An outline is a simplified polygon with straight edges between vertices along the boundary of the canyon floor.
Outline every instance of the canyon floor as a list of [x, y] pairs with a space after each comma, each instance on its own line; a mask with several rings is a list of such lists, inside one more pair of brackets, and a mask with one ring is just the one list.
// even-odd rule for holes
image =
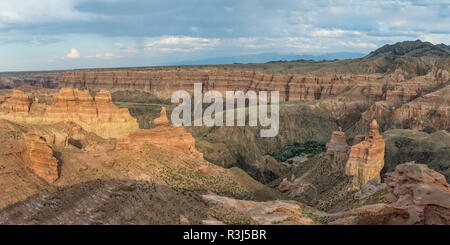
[[[0, 224], [294, 224], [303, 225], [326, 224], [450, 224], [450, 80], [450, 50], [448, 46], [415, 41], [383, 46], [361, 59], [316, 62], [310, 61], [276, 62], [256, 64], [75, 70], [60, 72], [15, 73], [0, 74], [0, 188]], [[170, 102], [171, 93], [180, 89], [192, 92], [194, 83], [201, 83], [204, 91], [280, 91], [280, 128], [277, 137], [260, 138], [261, 126], [211, 127], [177, 127], [172, 125], [170, 115], [176, 105]]]

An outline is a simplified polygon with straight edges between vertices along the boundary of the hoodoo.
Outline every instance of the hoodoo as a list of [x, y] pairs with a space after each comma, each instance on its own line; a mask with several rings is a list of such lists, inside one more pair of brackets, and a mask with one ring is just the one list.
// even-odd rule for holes
[[153, 122], [156, 126], [168, 126], [169, 124], [169, 122], [167, 118], [166, 111], [166, 107], [162, 107], [162, 109], [160, 113], [160, 117], [155, 119]]
[[380, 172], [384, 165], [384, 161], [385, 143], [382, 137], [379, 133], [378, 125], [376, 120], [373, 120], [370, 124], [369, 134], [368, 138], [352, 146], [350, 150], [349, 158], [346, 164], [345, 171], [346, 175], [353, 177], [352, 183], [349, 189], [359, 189], [364, 184], [373, 179], [380, 183]]

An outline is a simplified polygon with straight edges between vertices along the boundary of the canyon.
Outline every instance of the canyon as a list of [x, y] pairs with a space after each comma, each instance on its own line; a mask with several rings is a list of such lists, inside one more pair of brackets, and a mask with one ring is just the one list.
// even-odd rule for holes
[[370, 101], [386, 100], [391, 101], [407, 102], [420, 96], [423, 91], [444, 83], [448, 82], [448, 72], [444, 70], [437, 70], [431, 71], [425, 75], [412, 77], [411, 79], [396, 79], [389, 76], [382, 77], [378, 74], [370, 75], [356, 75], [348, 74], [329, 76], [294, 75], [290, 76], [284, 75], [268, 74], [238, 70], [228, 71], [215, 68], [203, 69], [186, 68], [182, 70], [169, 69], [165, 70], [158, 70], [154, 69], [118, 71], [113, 70], [99, 71], [71, 71], [62, 73], [59, 79], [59, 87], [96, 90], [105, 89], [112, 91], [123, 90], [133, 90], [149, 92], [161, 96], [165, 93], [167, 97], [173, 92], [179, 90], [193, 91], [194, 83], [202, 83], [203, 92], [214, 90], [222, 92], [229, 91], [279, 91], [281, 101], [311, 101], [326, 98], [340, 94], [356, 86], [364, 86], [363, 94]]
[[[4, 191], [0, 195], [0, 224], [52, 224], [59, 222], [70, 224], [352, 224], [449, 224], [450, 132], [450, 86], [449, 82], [450, 60], [441, 47], [430, 46], [433, 56], [426, 52], [427, 44], [416, 42], [383, 47], [360, 59], [337, 61], [309, 62], [304, 61], [260, 64], [99, 69], [17, 74], [11, 77], [0, 76], [0, 182]], [[170, 95], [177, 90], [192, 92], [194, 83], [201, 83], [204, 91], [280, 91], [280, 128], [277, 137], [259, 138], [263, 126], [221, 127], [185, 127], [172, 125], [168, 117], [176, 105], [170, 103]], [[301, 156], [302, 161], [281, 161], [278, 155]], [[117, 210], [117, 217], [109, 211], [92, 211], [111, 209]], [[164, 218], [152, 212], [152, 208], [163, 214]]]

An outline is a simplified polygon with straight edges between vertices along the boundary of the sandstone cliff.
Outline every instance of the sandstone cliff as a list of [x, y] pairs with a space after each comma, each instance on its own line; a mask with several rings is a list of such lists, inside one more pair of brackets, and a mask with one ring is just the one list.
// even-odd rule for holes
[[40, 136], [34, 133], [29, 133], [24, 135], [24, 139], [26, 147], [24, 154], [25, 162], [28, 168], [32, 170], [35, 174], [49, 183], [53, 183], [59, 178], [58, 165], [57, 159], [53, 156], [53, 152], [52, 150], [43, 139], [40, 138]]
[[347, 161], [345, 169], [345, 174], [353, 177], [352, 184], [349, 188], [352, 190], [361, 188], [360, 187], [364, 184], [373, 179], [379, 183], [381, 181], [380, 172], [384, 165], [384, 159], [385, 143], [381, 135], [379, 134], [377, 121], [374, 119], [370, 125], [370, 130], [368, 138], [351, 147], [348, 161]]
[[0, 109], [3, 111], [11, 112], [16, 113], [28, 113], [28, 110], [29, 112], [32, 101], [31, 97], [23, 92], [24, 91], [14, 89], [11, 94], [7, 94], [7, 95], [0, 99]]
[[124, 90], [138, 90], [154, 92], [158, 92], [166, 90], [174, 91], [182, 89], [192, 91], [194, 83], [202, 83], [205, 91], [212, 90], [217, 90], [222, 92], [228, 90], [239, 90], [246, 91], [250, 89], [257, 91], [277, 90], [280, 91], [280, 100], [305, 100], [307, 101], [331, 96], [341, 92], [349, 87], [351, 82], [355, 77], [319, 77], [276, 75], [271, 75], [247, 71], [228, 71], [217, 69], [208, 69], [202, 70], [185, 68], [187, 69], [177, 70], [172, 69], [164, 70], [124, 71], [115, 70], [103, 71], [75, 71], [65, 72], [62, 77], [60, 83], [60, 87], [83, 88], [93, 89]]
[[54, 98], [52, 104], [48, 106], [43, 104], [39, 104], [38, 100], [32, 101], [29, 96], [18, 90], [14, 90], [12, 96], [6, 96], [0, 103], [2, 110], [0, 117], [9, 120], [17, 122], [35, 124], [52, 124], [62, 122], [75, 122], [88, 132], [92, 132], [104, 138], [125, 138], [129, 133], [138, 129], [138, 125], [136, 119], [131, 116], [126, 108], [119, 108], [112, 103], [110, 92], [102, 90], [98, 92], [94, 100], [87, 90], [74, 90], [70, 88], [62, 88]]
[[280, 101], [309, 101], [326, 98], [342, 93], [355, 86], [365, 86], [364, 92], [368, 100], [394, 100], [406, 102], [416, 98], [422, 90], [429, 88], [448, 81], [448, 76], [445, 70], [435, 71], [423, 76], [418, 76], [407, 79], [395, 77], [394, 80], [390, 74], [380, 78], [375, 75], [332, 75], [320, 76], [298, 75], [281, 75], [267, 74], [251, 71], [234, 70], [230, 71], [214, 68], [205, 68], [201, 69], [189, 68], [176, 69], [168, 68], [166, 69], [122, 70], [88, 71], [72, 71], [64, 72], [59, 80], [59, 87], [65, 87], [97, 90], [106, 89], [111, 91], [124, 90], [137, 90], [158, 93], [165, 91], [187, 90], [192, 92], [194, 83], [202, 83], [204, 91], [215, 90], [222, 92], [229, 90], [238, 90], [245, 91], [249, 90], [262, 91], [280, 91]]
[[169, 122], [166, 115], [166, 108], [163, 107], [160, 114], [160, 117], [155, 119], [154, 123], [158, 127], [151, 129], [141, 129], [129, 134], [128, 138], [120, 140], [117, 144], [117, 149], [126, 149], [139, 150], [144, 144], [151, 144], [160, 147], [168, 148], [173, 147], [181, 150], [185, 153], [197, 159], [201, 159], [203, 158], [202, 154], [197, 151], [195, 147], [195, 138], [191, 134], [187, 132], [183, 126], [169, 126]]
[[450, 129], [450, 85], [448, 85], [443, 88], [431, 93], [426, 94], [410, 102], [403, 105], [393, 113], [393, 118], [392, 116], [393, 123], [397, 123], [400, 127], [421, 130], [427, 127], [432, 127], [438, 129]]
[[131, 116], [126, 108], [119, 108], [112, 103], [110, 92], [103, 90], [99, 91], [93, 100], [88, 91], [84, 90], [74, 90], [67, 88], [60, 90], [59, 94], [55, 98], [53, 104], [47, 108], [44, 120], [43, 121], [47, 123], [65, 122], [70, 121], [78, 124], [87, 131], [92, 132], [104, 138], [122, 138], [138, 128], [137, 120]]
[[332, 163], [331, 162], [332, 170], [333, 172], [344, 173], [345, 171], [345, 165], [347, 161], [348, 157], [348, 152], [349, 148], [346, 142], [346, 140], [345, 133], [341, 131], [334, 131], [331, 136], [331, 137], [330, 141], [326, 144], [326, 150], [327, 148], [326, 154], [328, 158]]

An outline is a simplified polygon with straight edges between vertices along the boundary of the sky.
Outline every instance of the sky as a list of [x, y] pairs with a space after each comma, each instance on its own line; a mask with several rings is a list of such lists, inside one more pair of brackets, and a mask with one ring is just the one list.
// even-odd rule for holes
[[322, 54], [340, 52], [368, 53], [385, 44], [390, 44], [400, 41], [419, 39], [437, 44], [441, 43], [450, 44], [450, 0], [416, 1], [389, 0], [383, 1], [363, 0], [223, 0], [22, 0], [0, 0], [0, 71], [53, 70], [98, 67], [127, 67], [175, 64], [185, 61], [244, 55], [268, 53], [293, 54]]

